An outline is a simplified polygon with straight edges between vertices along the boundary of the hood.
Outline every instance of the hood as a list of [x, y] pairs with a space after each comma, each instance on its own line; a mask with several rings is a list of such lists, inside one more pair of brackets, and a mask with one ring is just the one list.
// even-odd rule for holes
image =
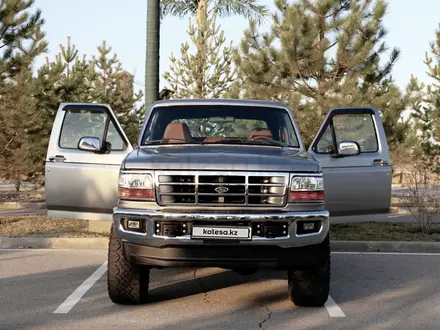
[[211, 145], [181, 146], [170, 146], [148, 147], [131, 152], [124, 161], [123, 165], [123, 169], [142, 170], [220, 170], [243, 171], [268, 171], [291, 172], [318, 172], [321, 170], [319, 164], [306, 152], [293, 149], [261, 146]]

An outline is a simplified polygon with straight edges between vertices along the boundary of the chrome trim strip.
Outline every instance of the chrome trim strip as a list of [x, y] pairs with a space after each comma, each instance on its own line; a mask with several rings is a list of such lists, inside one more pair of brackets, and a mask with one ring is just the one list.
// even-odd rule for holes
[[284, 220], [282, 221], [290, 220], [294, 221], [311, 219], [318, 220], [320, 219], [324, 221], [329, 219], [329, 212], [325, 210], [317, 211], [311, 211], [307, 212], [303, 211], [282, 212], [260, 213], [201, 213], [193, 212], [195, 213], [188, 212], [184, 213], [176, 212], [163, 212], [151, 210], [125, 209], [116, 208], [114, 210], [114, 215], [125, 215], [142, 216], [154, 218], [161, 220], [174, 219], [179, 218], [179, 220], [208, 220], [241, 221], [245, 220], [252, 221], [269, 221]]
[[[280, 237], [270, 238], [263, 237], [259, 236], [255, 236], [253, 235], [251, 240], [247, 240], [250, 241], [278, 241], [287, 240], [291, 238], [291, 236], [289, 235]], [[176, 237], [171, 237], [158, 235], [154, 234], [153, 237], [154, 238], [168, 240], [192, 240], [191, 235], [184, 235]], [[197, 240], [203, 241], [203, 239], [197, 238]], [[302, 236], [296, 236], [299, 237], [304, 237]]]

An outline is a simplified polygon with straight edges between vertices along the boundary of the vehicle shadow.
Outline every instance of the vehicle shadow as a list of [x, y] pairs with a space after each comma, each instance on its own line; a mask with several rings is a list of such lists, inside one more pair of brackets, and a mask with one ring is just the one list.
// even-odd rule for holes
[[[202, 293], [206, 294], [210, 291], [219, 290], [249, 283], [263, 281], [269, 279], [273, 280], [280, 279], [287, 279], [284, 271], [266, 271], [261, 270], [251, 275], [243, 275], [231, 270], [226, 270], [218, 272], [204, 276], [196, 276], [198, 270], [194, 268], [191, 272], [193, 276], [191, 279], [169, 283], [150, 289], [149, 294], [149, 303], [157, 303], [169, 300], [182, 298]], [[167, 272], [167, 270], [153, 270], [153, 272]]]

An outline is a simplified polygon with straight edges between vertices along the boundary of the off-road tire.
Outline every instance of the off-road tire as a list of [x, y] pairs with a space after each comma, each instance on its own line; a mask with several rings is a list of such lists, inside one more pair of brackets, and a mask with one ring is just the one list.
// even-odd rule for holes
[[145, 303], [148, 295], [149, 279], [149, 268], [139, 265], [132, 264], [126, 261], [124, 256], [122, 243], [114, 232], [112, 225], [109, 239], [108, 258], [107, 284], [108, 288], [108, 294], [110, 298], [114, 303], [127, 305], [136, 304]]
[[300, 270], [288, 270], [288, 290], [289, 298], [296, 306], [313, 307], [320, 307], [324, 305], [328, 298], [330, 286], [330, 243], [328, 235], [325, 240], [321, 243], [320, 254], [318, 260], [318, 264], [316, 267]]

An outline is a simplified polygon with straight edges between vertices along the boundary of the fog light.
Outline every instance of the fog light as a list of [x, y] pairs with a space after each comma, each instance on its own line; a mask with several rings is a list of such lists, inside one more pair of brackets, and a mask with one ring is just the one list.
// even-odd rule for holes
[[138, 220], [128, 220], [127, 227], [130, 229], [141, 229], [141, 222]]
[[321, 229], [323, 224], [320, 220], [314, 220], [312, 221], [301, 221], [297, 222], [296, 230], [297, 234], [297, 235], [301, 235], [319, 233]]
[[303, 225], [303, 229], [306, 231], [311, 231], [315, 229], [315, 223], [313, 222], [304, 222]]

